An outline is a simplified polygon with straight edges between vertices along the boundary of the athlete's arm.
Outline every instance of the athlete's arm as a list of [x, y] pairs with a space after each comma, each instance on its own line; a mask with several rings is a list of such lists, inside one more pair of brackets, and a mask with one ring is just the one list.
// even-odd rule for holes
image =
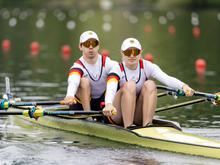
[[146, 68], [149, 73], [150, 71], [150, 76], [151, 76], [159, 81], [164, 84], [168, 86], [173, 88], [182, 89], [185, 84], [186, 83], [184, 83], [178, 79], [174, 77], [168, 75], [160, 69], [160, 67], [155, 64], [153, 64], [149, 62], [148, 64], [147, 62], [147, 66]]
[[72, 68], [69, 73], [68, 82], [67, 95], [65, 96], [75, 96], [76, 93], [79, 86], [81, 77], [82, 77], [83, 73], [82, 69], [78, 68]]
[[105, 104], [109, 104], [108, 103], [112, 104], [117, 91], [118, 84], [119, 80], [119, 76], [115, 73], [111, 73], [111, 75], [110, 73], [107, 79], [106, 95], [105, 96]]

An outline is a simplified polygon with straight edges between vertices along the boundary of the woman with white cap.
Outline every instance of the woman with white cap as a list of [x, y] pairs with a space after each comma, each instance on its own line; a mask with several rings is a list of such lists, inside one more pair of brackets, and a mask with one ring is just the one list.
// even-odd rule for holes
[[68, 85], [66, 97], [63, 100], [65, 104], [70, 105], [72, 109], [84, 109], [84, 111], [96, 110], [100, 110], [100, 104], [104, 99], [104, 94], [106, 89], [106, 85], [107, 77], [113, 65], [118, 64], [116, 61], [112, 61], [109, 57], [101, 56], [98, 52], [100, 43], [98, 37], [96, 33], [92, 31], [86, 31], [80, 35], [79, 48], [83, 55], [76, 61], [74, 63], [69, 72], [68, 81]]
[[[157, 65], [145, 60], [141, 58], [142, 47], [138, 40], [134, 38], [128, 38], [123, 41], [121, 47], [122, 61], [119, 65], [115, 65], [108, 78], [105, 103], [106, 105], [103, 111], [108, 118], [111, 123], [123, 126], [126, 128], [132, 126], [133, 124], [137, 125], [146, 126], [151, 126], [157, 103], [157, 91], [156, 84], [148, 78], [154, 78], [166, 85], [173, 88], [182, 89], [187, 96], [192, 96], [194, 92], [188, 85], [175, 78], [168, 75], [161, 70]], [[117, 109], [117, 115], [112, 115], [110, 111]], [[120, 88], [117, 92], [118, 84]]]

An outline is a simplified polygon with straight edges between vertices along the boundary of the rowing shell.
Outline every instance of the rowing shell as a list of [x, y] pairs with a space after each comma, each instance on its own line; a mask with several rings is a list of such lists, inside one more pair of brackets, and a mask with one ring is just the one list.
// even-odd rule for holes
[[[155, 119], [153, 122], [155, 127], [136, 128], [130, 129], [125, 129], [119, 126], [92, 121], [89, 121], [81, 119], [77, 119], [65, 116], [46, 116], [38, 118], [38, 120], [33, 119], [23, 116], [15, 116], [44, 126], [66, 131], [74, 132], [86, 135], [93, 136], [110, 140], [130, 144], [136, 145], [149, 148], [174, 152], [207, 157], [220, 159], [220, 141], [210, 139], [192, 134], [182, 132], [180, 127], [176, 124], [171, 121]], [[20, 110], [15, 108], [10, 108], [9, 111]]]

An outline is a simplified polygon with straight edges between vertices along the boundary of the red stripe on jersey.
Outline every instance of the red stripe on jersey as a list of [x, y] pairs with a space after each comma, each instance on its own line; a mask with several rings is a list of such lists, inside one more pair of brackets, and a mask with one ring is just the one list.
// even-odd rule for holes
[[106, 56], [102, 56], [102, 67], [105, 67], [106, 59], [107, 57]]
[[79, 60], [78, 60], [73, 63], [76, 63], [80, 65], [83, 66], [82, 62]]
[[72, 68], [69, 72], [69, 76], [70, 76], [74, 74], [76, 74], [80, 75], [81, 78], [83, 74], [83, 71], [79, 68]]
[[143, 60], [144, 59], [140, 59], [139, 61], [140, 65], [140, 68], [143, 69], [144, 69]]
[[124, 71], [124, 67], [122, 63], [119, 63], [119, 64], [121, 71]]
[[117, 79], [115, 80], [119, 81], [119, 77], [116, 75], [111, 75], [107, 77], [107, 81], [111, 79]]

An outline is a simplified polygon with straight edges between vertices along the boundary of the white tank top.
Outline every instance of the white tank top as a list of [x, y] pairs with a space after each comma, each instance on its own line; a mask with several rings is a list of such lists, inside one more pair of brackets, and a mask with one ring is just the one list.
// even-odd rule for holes
[[[91, 97], [94, 98], [99, 98], [104, 93], [106, 89], [106, 85], [107, 77], [113, 65], [118, 64], [117, 62], [110, 59], [109, 57], [98, 55], [98, 58], [96, 63], [94, 64], [90, 64], [85, 61], [83, 57], [82, 57], [74, 63], [70, 70], [69, 75], [68, 81], [69, 83], [68, 85], [67, 96], [75, 96], [76, 92], [78, 88], [77, 83], [79, 86], [79, 80], [81, 77], [85, 77], [89, 79], [91, 88]], [[77, 86], [77, 89], [76, 89], [72, 86]]]
[[125, 82], [130, 81], [134, 81], [136, 84], [136, 93], [139, 94], [144, 83], [147, 79], [146, 75], [144, 70], [143, 61], [144, 60], [140, 59], [137, 67], [135, 70], [132, 70], [126, 67], [125, 63], [123, 62], [119, 64], [121, 72], [120, 79], [120, 86], [122, 86]]
[[145, 60], [141, 59], [140, 60], [136, 69], [132, 70], [126, 67], [126, 66], [123, 62], [118, 65], [115, 65], [110, 72], [109, 75], [107, 83], [107, 88], [105, 100], [106, 103], [112, 103], [114, 99], [117, 89], [118, 81], [119, 83], [119, 87], [124, 86], [122, 85], [128, 81], [134, 81], [136, 84], [136, 94], [138, 95], [140, 92], [145, 81], [151, 78], [153, 78], [159, 81], [167, 86], [178, 89], [182, 89], [182, 87], [184, 84], [183, 82], [175, 78], [168, 75], [160, 69], [157, 65]]

